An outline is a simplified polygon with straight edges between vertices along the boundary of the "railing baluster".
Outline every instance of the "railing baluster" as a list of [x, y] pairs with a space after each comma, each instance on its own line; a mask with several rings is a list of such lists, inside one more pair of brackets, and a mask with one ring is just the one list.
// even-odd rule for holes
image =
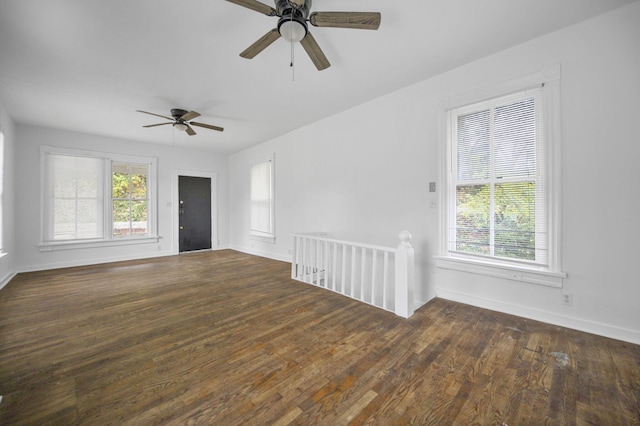
[[321, 276], [322, 254], [322, 245], [320, 241], [316, 240], [315, 241], [315, 270], [316, 282], [318, 286], [322, 286], [321, 280]]
[[388, 274], [389, 252], [385, 250], [384, 254], [383, 277], [383, 285], [382, 283], [383, 291], [383, 307], [384, 309], [388, 309], [387, 302], [387, 294]]
[[298, 276], [301, 281], [305, 280], [304, 279], [304, 237], [300, 237], [300, 239], [298, 242], [299, 246], [298, 251], [299, 249], [298, 258]]
[[347, 248], [346, 244], [342, 244], [342, 253], [341, 274], [341, 281], [340, 285], [342, 294], [345, 294], [346, 290], [346, 273], [347, 267], [346, 269], [347, 261]]
[[362, 247], [361, 256], [361, 269], [360, 290], [360, 299], [361, 301], [365, 301], [364, 294], [364, 284], [366, 272], [366, 248]]
[[351, 269], [351, 274], [350, 291], [351, 297], [354, 297], [355, 277], [356, 277], [356, 250], [357, 250], [356, 246], [352, 246], [352, 250]]
[[332, 260], [333, 260], [332, 265], [332, 290], [336, 292], [336, 285], [337, 265], [337, 243], [333, 243], [332, 247], [333, 247], [332, 255], [333, 253]]
[[305, 266], [305, 270], [304, 274], [306, 282], [311, 284], [311, 280], [309, 279], [310, 273], [310, 262], [311, 246], [310, 239], [306, 238], [305, 239], [305, 257], [304, 262]]
[[318, 284], [322, 286], [322, 276], [323, 254], [324, 256], [322, 242], [316, 240], [316, 248], [317, 252], [316, 259], [317, 257], [316, 268], [316, 277]]
[[371, 287], [371, 303], [375, 305], [376, 304], [375, 293], [375, 287], [377, 272], [376, 274], [377, 264], [377, 250], [373, 249], [372, 252], [372, 266]]
[[330, 288], [329, 281], [329, 251], [328, 246], [329, 248], [329, 243], [325, 241], [323, 245], [323, 261], [324, 259], [323, 267], [324, 287], [328, 289]]
[[311, 282], [318, 286], [318, 281], [317, 277], [318, 273], [318, 240], [315, 239], [311, 240], [312, 244], [311, 253]]
[[291, 276], [293, 279], [297, 278], [297, 243], [298, 237], [294, 236], [293, 238], [292, 255]]

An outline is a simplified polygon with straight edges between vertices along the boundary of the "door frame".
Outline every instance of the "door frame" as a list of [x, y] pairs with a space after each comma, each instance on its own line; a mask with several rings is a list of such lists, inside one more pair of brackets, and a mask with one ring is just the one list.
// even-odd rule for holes
[[218, 217], [217, 172], [207, 172], [179, 169], [172, 169], [172, 202], [169, 203], [172, 210], [172, 254], [179, 254], [179, 200], [179, 176], [209, 178], [211, 178], [211, 250], [215, 250], [219, 248], [218, 231]]

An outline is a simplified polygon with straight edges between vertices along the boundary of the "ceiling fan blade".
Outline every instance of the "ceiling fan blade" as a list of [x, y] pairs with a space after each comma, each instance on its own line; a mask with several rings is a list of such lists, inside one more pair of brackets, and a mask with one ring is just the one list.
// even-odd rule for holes
[[150, 127], [154, 127], [163, 125], [174, 124], [170, 122], [165, 122], [167, 123], [163, 123], [155, 124], [142, 126], [147, 128]]
[[280, 34], [277, 29], [273, 29], [266, 34], [242, 52], [240, 56], [247, 59], [251, 59], [261, 52], [280, 37]]
[[180, 117], [182, 120], [189, 121], [200, 116], [201, 114], [197, 112], [193, 111], [190, 111], [184, 114]]
[[174, 121], [174, 119], [172, 118], [157, 114], [144, 111], [140, 110], [137, 110], [135, 111], [143, 113], [156, 116], [167, 119], [167, 120]]
[[221, 127], [211, 125], [203, 123], [193, 122], [188, 123], [191, 125], [205, 128], [218, 131], [222, 131], [225, 130]]
[[381, 20], [381, 14], [378, 12], [313, 12], [309, 17], [309, 22], [316, 27], [326, 27], [345, 28], [378, 30]]
[[255, 0], [226, 0], [232, 3], [239, 5], [264, 14], [268, 16], [276, 16], [277, 14], [275, 9], [267, 5], [262, 3]]
[[318, 70], [323, 70], [331, 66], [330, 62], [328, 60], [314, 38], [311, 33], [307, 33], [307, 35], [300, 41], [303, 47], [307, 53]]
[[187, 127], [185, 131], [187, 134], [191, 136], [196, 135], [196, 133], [189, 124], [185, 123]]

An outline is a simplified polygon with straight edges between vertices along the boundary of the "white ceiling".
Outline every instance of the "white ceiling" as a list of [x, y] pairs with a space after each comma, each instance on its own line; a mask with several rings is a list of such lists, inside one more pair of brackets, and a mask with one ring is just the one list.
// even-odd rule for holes
[[[15, 122], [142, 141], [179, 145], [222, 153], [236, 152], [356, 105], [498, 51], [633, 2], [638, 0], [315, 0], [313, 11], [379, 11], [383, 21], [378, 31], [309, 27], [332, 65], [325, 71], [317, 71], [299, 44], [294, 49], [294, 70], [290, 69], [291, 46], [281, 38], [251, 61], [240, 57], [239, 53], [276, 25], [278, 20], [222, 0], [0, 0], [0, 101]], [[195, 120], [224, 127], [223, 133], [195, 127], [198, 135], [190, 137], [167, 126], [146, 128], [142, 125], [164, 122], [159, 118], [135, 112], [139, 109], [169, 116], [171, 107], [201, 112], [202, 116]]]

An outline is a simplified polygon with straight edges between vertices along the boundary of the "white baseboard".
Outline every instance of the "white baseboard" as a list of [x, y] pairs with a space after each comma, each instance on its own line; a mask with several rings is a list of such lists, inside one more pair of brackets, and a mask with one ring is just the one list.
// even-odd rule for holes
[[[170, 256], [179, 254], [172, 251], [156, 251], [134, 256], [129, 255], [95, 259], [76, 260], [44, 264], [22, 266], [18, 267], [17, 273], [28, 272], [33, 272], [71, 267], [92, 265], [123, 261], [144, 259]], [[290, 262], [290, 259], [279, 258], [263, 252], [254, 251], [250, 251], [237, 247], [232, 247], [225, 245], [216, 247], [211, 249], [213, 251], [231, 249], [251, 254], [276, 260], [286, 261]], [[0, 281], [0, 289], [5, 284], [4, 281]], [[7, 283], [15, 274], [7, 278]]]
[[635, 344], [640, 344], [640, 332], [582, 319], [534, 309], [527, 307], [466, 294], [437, 287], [436, 291], [437, 297], [474, 306], [530, 319], [585, 332], [602, 336]]
[[156, 252], [151, 252], [134, 256], [130, 255], [95, 259], [75, 260], [62, 262], [25, 266], [18, 267], [18, 273], [27, 272], [31, 272], [64, 268], [81, 266], [94, 265], [122, 261], [146, 259], [150, 258], [171, 256], [175, 254], [169, 251], [168, 251], [160, 251]]
[[18, 273], [12, 272], [3, 277], [0, 281], [0, 290], [6, 286], [17, 274]]
[[268, 252], [261, 251], [253, 249], [249, 249], [235, 245], [231, 245], [229, 248], [233, 250], [270, 259], [275, 260], [291, 263], [291, 255], [283, 255], [275, 254]]

